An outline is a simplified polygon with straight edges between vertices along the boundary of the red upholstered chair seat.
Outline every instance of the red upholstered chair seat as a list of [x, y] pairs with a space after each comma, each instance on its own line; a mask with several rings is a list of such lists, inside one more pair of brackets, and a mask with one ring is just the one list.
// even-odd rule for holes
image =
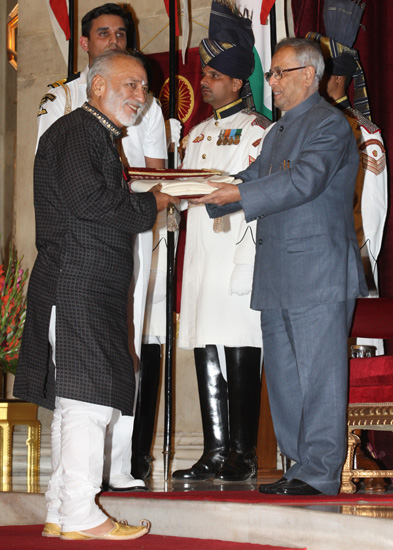
[[[341, 492], [352, 493], [357, 491], [353, 479], [371, 479], [393, 477], [393, 470], [375, 470], [357, 469], [354, 465], [354, 458], [355, 450], [361, 440], [355, 432], [360, 429], [375, 430], [393, 430], [393, 356], [378, 356], [369, 358], [358, 358], [349, 360], [349, 394], [348, 417], [348, 447], [347, 458], [343, 468], [342, 475]], [[352, 328], [350, 336], [374, 339], [393, 339], [393, 298], [364, 298], [357, 300]]]
[[358, 358], [350, 360], [349, 393], [349, 403], [382, 403], [393, 402], [393, 356], [379, 356], [368, 358]]

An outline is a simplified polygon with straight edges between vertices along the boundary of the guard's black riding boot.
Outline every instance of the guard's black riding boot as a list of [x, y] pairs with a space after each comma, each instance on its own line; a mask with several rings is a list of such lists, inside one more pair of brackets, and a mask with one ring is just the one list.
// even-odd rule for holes
[[132, 442], [132, 449], [131, 472], [134, 478], [145, 480], [149, 478], [151, 474], [151, 448], [155, 424], [156, 411], [160, 376], [160, 369], [161, 347], [159, 344], [142, 344], [141, 356], [139, 386]]
[[221, 372], [216, 346], [211, 345], [204, 348], [195, 348], [194, 353], [198, 385], [204, 440], [204, 452], [200, 459], [189, 469], [175, 471], [171, 476], [176, 480], [199, 481], [213, 478], [228, 455], [229, 444], [227, 396], [227, 384]]
[[227, 368], [229, 412], [230, 436], [230, 451], [227, 459], [216, 475], [216, 479], [235, 482], [256, 478], [258, 466], [256, 452], [260, 406], [261, 380], [261, 349], [252, 347], [230, 348], [225, 348]]

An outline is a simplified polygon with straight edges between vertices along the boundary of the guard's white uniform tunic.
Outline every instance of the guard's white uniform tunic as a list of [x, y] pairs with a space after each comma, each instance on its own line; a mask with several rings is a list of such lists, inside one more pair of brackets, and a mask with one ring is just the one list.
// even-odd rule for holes
[[[360, 166], [357, 176], [354, 200], [354, 210], [355, 228], [371, 297], [379, 297], [377, 262], [381, 247], [388, 204], [387, 192], [388, 186], [388, 179], [385, 149], [380, 130], [377, 126], [367, 119], [357, 110], [349, 106], [343, 110], [354, 132], [360, 155]], [[357, 345], [371, 345], [377, 347], [376, 354], [381, 356], [384, 352], [383, 339], [357, 338]], [[346, 96], [336, 103], [349, 103]]]
[[[148, 344], [165, 344], [166, 340], [166, 291], [167, 269], [167, 211], [158, 213], [156, 222], [153, 228], [153, 250], [151, 264], [151, 269], [146, 304], [143, 331], [143, 343]], [[174, 232], [175, 252], [176, 250], [178, 235], [178, 230]], [[180, 216], [175, 206], [175, 213], [176, 217], [180, 222]]]
[[378, 291], [377, 260], [381, 247], [387, 210], [387, 185], [388, 181], [385, 149], [379, 128], [361, 115], [361, 113], [353, 109], [348, 109], [357, 119], [361, 134], [358, 143], [364, 174], [363, 182], [359, 176], [356, 184], [354, 209], [355, 227], [362, 256], [368, 257], [375, 285]]
[[[210, 219], [204, 206], [191, 206], [188, 211], [182, 290], [178, 345], [182, 348], [190, 349], [211, 344], [233, 347], [262, 347], [262, 341], [259, 312], [250, 309], [250, 297], [255, 250], [255, 222], [246, 224], [242, 210], [224, 217], [221, 232], [214, 232], [214, 220]], [[225, 117], [228, 111], [222, 110], [220, 119], [211, 118], [197, 125], [189, 134], [183, 168], [216, 169], [230, 175], [238, 172], [253, 162], [259, 153], [265, 130], [269, 123], [267, 119], [255, 113], [236, 109], [235, 113]]]

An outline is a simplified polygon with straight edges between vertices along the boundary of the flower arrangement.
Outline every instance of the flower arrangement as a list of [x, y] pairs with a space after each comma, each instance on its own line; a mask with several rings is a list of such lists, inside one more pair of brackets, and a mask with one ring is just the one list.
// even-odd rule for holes
[[0, 264], [0, 296], [1, 300], [0, 323], [0, 369], [2, 369], [3, 373], [8, 372], [15, 373], [26, 314], [26, 301], [24, 289], [29, 271], [21, 269], [21, 260], [17, 259], [16, 252], [10, 244], [8, 263], [6, 270], [4, 264]]

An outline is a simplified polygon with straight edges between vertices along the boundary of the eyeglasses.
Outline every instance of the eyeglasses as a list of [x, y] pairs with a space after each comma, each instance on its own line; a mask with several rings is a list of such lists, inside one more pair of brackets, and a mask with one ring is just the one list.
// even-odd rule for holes
[[283, 73], [297, 70], [306, 68], [308, 66], [304, 66], [300, 67], [285, 69], [276, 68], [265, 73], [264, 75], [267, 82], [268, 82], [268, 84], [270, 79], [273, 75], [276, 80], [280, 80], [283, 76]]

